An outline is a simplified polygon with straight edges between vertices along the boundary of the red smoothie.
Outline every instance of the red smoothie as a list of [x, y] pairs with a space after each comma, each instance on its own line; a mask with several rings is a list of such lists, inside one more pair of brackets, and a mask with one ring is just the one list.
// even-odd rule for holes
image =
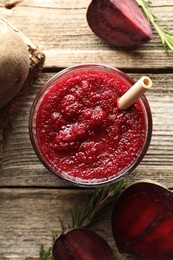
[[148, 122], [146, 119], [146, 110], [143, 102], [139, 99], [129, 108], [122, 112], [116, 105], [118, 99], [129, 89], [130, 85], [126, 77], [124, 79], [122, 72], [110, 73], [101, 69], [97, 69], [91, 66], [88, 70], [79, 70], [71, 72], [57, 80], [55, 76], [53, 82], [47, 90], [40, 93], [35, 108], [34, 115], [34, 131], [35, 147], [40, 158], [47, 167], [59, 176], [78, 184], [88, 185], [89, 184], [101, 184], [109, 182], [132, 170], [141, 159], [146, 151], [146, 147], [148, 128]]

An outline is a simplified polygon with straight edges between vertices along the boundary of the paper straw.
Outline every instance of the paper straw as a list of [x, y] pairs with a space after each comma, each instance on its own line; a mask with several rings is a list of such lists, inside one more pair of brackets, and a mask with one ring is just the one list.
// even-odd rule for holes
[[118, 99], [117, 104], [118, 108], [122, 110], [124, 110], [128, 108], [140, 97], [148, 90], [152, 87], [152, 82], [150, 78], [146, 76], [143, 76], [122, 96]]

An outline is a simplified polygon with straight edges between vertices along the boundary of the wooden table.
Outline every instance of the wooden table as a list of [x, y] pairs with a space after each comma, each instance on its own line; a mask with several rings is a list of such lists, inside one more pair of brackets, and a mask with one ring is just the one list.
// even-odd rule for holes
[[[90, 62], [107, 64], [122, 70], [136, 80], [145, 73], [152, 78], [154, 85], [152, 89], [147, 95], [153, 115], [153, 134], [150, 147], [143, 161], [127, 179], [129, 183], [140, 179], [147, 178], [158, 181], [168, 187], [173, 189], [173, 60], [173, 54], [165, 52], [156, 33], [150, 42], [132, 51], [120, 50], [109, 46], [96, 37], [91, 31], [86, 21], [86, 9], [89, 4], [90, 0], [24, 0], [11, 9], [4, 8], [4, 1], [0, 0], [0, 15], [6, 19], [20, 30], [44, 52], [46, 56], [45, 67], [39, 78], [33, 86], [32, 91], [22, 103], [4, 131], [4, 155], [0, 175], [0, 259], [21, 260], [38, 259], [40, 242], [49, 246], [51, 242], [51, 229], [61, 233], [61, 226], [58, 219], [59, 215], [67, 224], [70, 220], [70, 209], [76, 205], [83, 207], [85, 196], [90, 190], [74, 187], [50, 174], [42, 165], [32, 149], [28, 132], [28, 119], [32, 102], [37, 93], [51, 76], [63, 68], [80, 63]], [[173, 29], [173, 1], [167, 0], [153, 0], [153, 12], [169, 22], [161, 21], [161, 26], [169, 30]], [[114, 250], [115, 259], [124, 259], [127, 257], [119, 255], [115, 247], [111, 232], [110, 222], [111, 212], [108, 212], [106, 218], [99, 225], [106, 227], [102, 234]]]

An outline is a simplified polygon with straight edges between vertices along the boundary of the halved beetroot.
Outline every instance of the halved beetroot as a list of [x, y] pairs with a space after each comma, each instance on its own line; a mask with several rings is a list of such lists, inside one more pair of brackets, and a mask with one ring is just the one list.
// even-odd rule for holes
[[112, 252], [111, 249], [107, 243], [101, 236], [90, 230], [82, 228], [77, 228], [71, 230], [66, 233], [62, 233], [59, 237], [55, 242], [53, 247], [53, 251], [54, 259], [57, 260], [94, 260], [98, 259], [107, 260], [113, 260]]
[[103, 40], [108, 43], [112, 45], [126, 48], [130, 48], [138, 46], [147, 42], [152, 38], [152, 31], [150, 26], [144, 15], [139, 7], [135, 1], [136, 0], [92, 0], [92, 1], [87, 10], [87, 20], [90, 27], [95, 34]]
[[163, 259], [161, 260], [173, 259], [173, 193], [166, 188], [155, 182], [142, 181], [133, 184], [125, 189], [117, 201], [113, 210], [112, 219], [112, 230], [117, 247], [121, 253], [127, 253], [146, 259]]

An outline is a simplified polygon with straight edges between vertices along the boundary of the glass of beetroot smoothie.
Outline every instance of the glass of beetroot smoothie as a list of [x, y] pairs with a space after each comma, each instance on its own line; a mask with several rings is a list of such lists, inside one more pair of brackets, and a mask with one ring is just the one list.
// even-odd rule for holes
[[143, 96], [136, 101], [127, 110], [120, 110], [117, 106], [117, 101], [135, 82], [123, 72], [108, 66], [97, 64], [84, 64], [71, 67], [63, 70], [50, 79], [38, 94], [33, 103], [30, 116], [29, 128], [31, 140], [34, 150], [45, 167], [58, 176], [74, 184], [86, 187], [93, 187], [113, 183], [133, 171], [141, 161], [147, 150], [150, 142], [152, 131], [152, 117], [149, 105], [145, 96]]

